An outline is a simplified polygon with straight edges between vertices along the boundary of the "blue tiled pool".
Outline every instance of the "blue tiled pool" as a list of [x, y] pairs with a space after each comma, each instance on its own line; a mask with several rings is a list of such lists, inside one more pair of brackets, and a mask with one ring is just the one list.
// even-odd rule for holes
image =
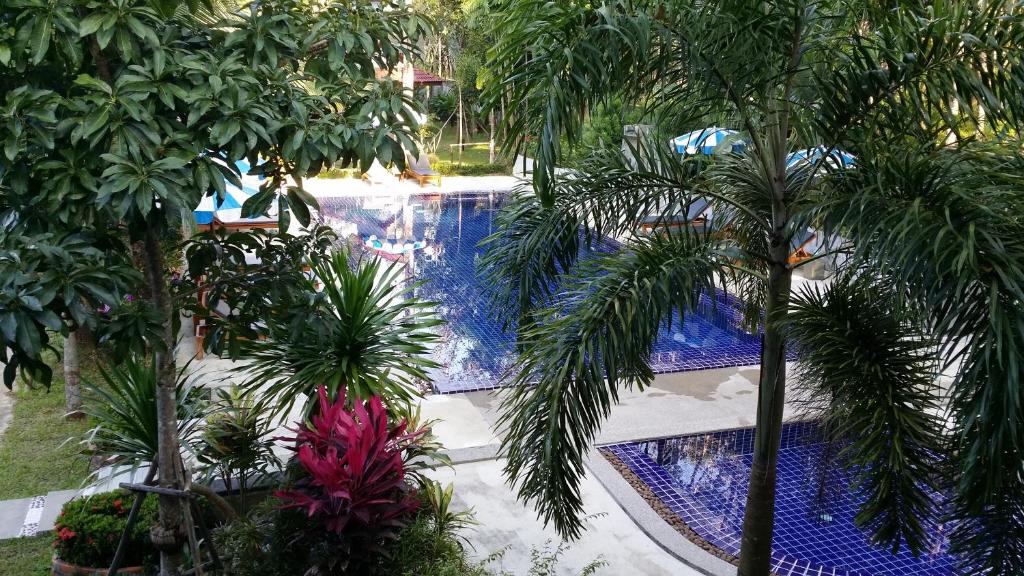
[[[437, 392], [448, 393], [494, 388], [514, 360], [513, 335], [504, 331], [489, 309], [485, 291], [475, 270], [483, 252], [477, 244], [494, 230], [494, 216], [502, 201], [502, 194], [422, 195], [397, 194], [360, 197], [321, 198], [321, 219], [343, 235], [376, 244], [395, 248], [396, 254], [384, 253], [386, 257], [404, 262], [410, 277], [427, 280], [417, 295], [440, 303], [440, 314], [448, 322], [443, 329], [443, 342], [432, 354], [443, 367], [432, 374]], [[700, 315], [687, 315], [685, 323], [673, 322], [671, 329], [665, 328], [652, 353], [653, 369], [659, 373], [753, 364], [759, 363], [760, 338], [737, 328], [739, 319], [733, 299], [725, 294], [717, 294], [717, 304], [705, 295]], [[399, 248], [417, 242], [425, 243], [425, 247], [406, 251]]]
[[[821, 440], [820, 428], [814, 422], [785, 424], [779, 458], [776, 521], [773, 543], [773, 572], [782, 576], [798, 575], [861, 576], [945, 576], [955, 574], [955, 558], [946, 554], [948, 527], [932, 524], [930, 532], [936, 536], [928, 552], [916, 558], [904, 547], [897, 555], [871, 545], [866, 534], [854, 526], [853, 519], [862, 500], [848, 490], [849, 478], [836, 466], [822, 466], [822, 460], [829, 454]], [[754, 437], [753, 428], [610, 446], [604, 448], [616, 455], [676, 514], [699, 536], [729, 555], [738, 556]]]

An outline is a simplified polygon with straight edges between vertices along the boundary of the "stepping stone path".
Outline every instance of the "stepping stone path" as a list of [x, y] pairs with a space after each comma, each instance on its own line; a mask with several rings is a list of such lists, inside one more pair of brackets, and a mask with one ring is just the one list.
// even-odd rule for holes
[[46, 495], [27, 498], [0, 501], [0, 539], [35, 536], [39, 533], [52, 530], [64, 503], [81, 494], [82, 490], [64, 490], [50, 492]]

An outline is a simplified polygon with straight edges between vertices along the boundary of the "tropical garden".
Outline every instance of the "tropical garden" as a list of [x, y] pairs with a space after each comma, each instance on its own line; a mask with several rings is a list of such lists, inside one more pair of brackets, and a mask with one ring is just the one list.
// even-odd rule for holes
[[[771, 568], [776, 469], [784, 402], [799, 396], [838, 444], [866, 501], [856, 521], [881, 547], [922, 551], [929, 517], [957, 520], [951, 546], [963, 560], [963, 573], [1018, 574], [1024, 571], [1024, 388], [1022, 382], [1024, 259], [1020, 135], [1024, 12], [1013, 2], [658, 2], [550, 3], [537, 0], [502, 4], [489, 67], [500, 80], [489, 93], [507, 106], [505, 146], [537, 150], [532, 186], [503, 211], [501, 229], [489, 239], [485, 270], [494, 285], [495, 306], [518, 331], [520, 361], [503, 406], [505, 470], [521, 496], [568, 537], [580, 532], [580, 482], [588, 449], [623, 388], [643, 388], [653, 381], [649, 357], [661, 324], [695, 311], [700, 294], [726, 288], [747, 302], [747, 324], [763, 330], [755, 442], [737, 571], [744, 575], [768, 575]], [[566, 176], [555, 169], [583, 134], [589, 110], [618, 101], [641, 107], [654, 135], [633, 145], [595, 146]], [[826, 287], [791, 291], [793, 272], [810, 261], [793, 262], [793, 240], [810, 227], [827, 232], [835, 279]], [[680, 156], [663, 144], [677, 134], [710, 126], [732, 127], [737, 134], [711, 155]], [[701, 200], [711, 203], [709, 225], [664, 227], [662, 234], [638, 235], [637, 222], [653, 216], [667, 223]], [[578, 263], [581, 251], [608, 237], [624, 241], [626, 249]], [[942, 508], [934, 500], [943, 489], [953, 496]], [[940, 372], [953, 375], [948, 387], [936, 383]], [[805, 162], [790, 163], [791, 154], [804, 151]]]
[[[416, 402], [429, 383], [439, 318], [396, 266], [366, 253], [314, 219], [318, 203], [303, 184], [321, 173], [403, 162], [431, 136], [415, 121], [423, 100], [380, 74], [412, 61], [455, 81], [455, 98], [427, 103], [437, 117], [456, 118], [458, 142], [471, 127], [488, 134], [487, 165], [524, 153], [537, 159], [532, 179], [505, 204], [480, 266], [496, 313], [516, 332], [519, 361], [507, 379], [499, 424], [507, 481], [566, 539], [580, 537], [586, 512], [580, 487], [590, 446], [623, 390], [652, 384], [651, 351], [661, 325], [694, 312], [702, 295], [725, 290], [743, 299], [747, 328], [763, 332], [754, 453], [737, 571], [745, 576], [770, 574], [778, 455], [784, 404], [796, 398], [824, 427], [867, 501], [856, 520], [881, 548], [921, 552], [936, 517], [956, 527], [950, 538], [963, 573], [1024, 574], [1024, 186], [1019, 123], [1024, 112], [1024, 12], [1013, 2], [718, 1], [690, 2], [400, 1], [217, 3], [200, 0], [9, 0], [0, 7], [0, 327], [4, 384], [19, 389], [17, 410], [67, 414], [77, 443], [53, 443], [52, 462], [10, 478], [18, 497], [50, 487], [40, 476], [78, 452], [91, 462], [82, 468], [139, 474], [132, 488], [68, 502], [49, 537], [0, 546], [18, 574], [111, 566], [162, 574], [494, 575], [502, 551], [469, 551], [465, 534], [479, 519], [453, 505], [454, 489], [430, 478], [450, 461]], [[259, 177], [259, 190], [242, 208], [243, 216], [277, 215], [277, 231], [196, 230], [191, 213], [204, 197], [220, 198], [247, 177]], [[222, 388], [174, 354], [194, 318], [205, 322], [205, 352], [244, 362], [234, 387]], [[736, 135], [709, 154], [681, 155], [664, 145], [672, 136], [710, 126], [728, 126]], [[699, 201], [712, 207], [707, 226], [663, 226], [639, 235], [638, 221], [672, 222]], [[826, 250], [808, 260], [792, 261], [793, 241], [812, 227], [830, 237]], [[793, 275], [820, 258], [833, 268], [831, 283], [793, 291]], [[561, 547], [535, 553], [532, 574], [555, 574]], [[66, 394], [57, 402], [29, 401], [30, 392], [51, 387]], [[626, 123], [651, 126], [638, 141], [622, 140]], [[581, 256], [611, 238], [625, 249]], [[55, 437], [49, 420], [38, 418], [33, 433]]]
[[[201, 2], [29, 2], [6, 2], [0, 10], [0, 84], [3, 96], [0, 172], [3, 364], [6, 387], [48, 387], [54, 379], [53, 358], [63, 357], [68, 414], [88, 418], [83, 450], [115, 470], [148, 469], [143, 491], [110, 493], [67, 503], [58, 520], [53, 541], [55, 571], [118, 566], [167, 574], [225, 572], [240, 574], [485, 574], [490, 570], [470, 563], [455, 531], [471, 522], [466, 513], [448, 510], [453, 491], [427, 480], [422, 471], [447, 462], [410, 402], [435, 317], [414, 299], [394, 301], [393, 271], [374, 259], [354, 257], [329, 230], [316, 227], [301, 237], [287, 234], [291, 221], [308, 227], [316, 201], [303, 188], [303, 180], [328, 167], [367, 166], [374, 160], [403, 163], [403, 150], [415, 150], [414, 102], [400, 87], [375, 75], [412, 56], [431, 23], [402, 4], [352, 3], [315, 6], [302, 2], [255, 4], [238, 9]], [[186, 366], [177, 365], [174, 351], [184, 318], [224, 302], [233, 312], [210, 320], [210, 351], [276, 363], [275, 376], [286, 366], [291, 377], [257, 396], [258, 372], [247, 390], [212, 390]], [[224, 197], [225, 183], [238, 185], [243, 171], [262, 178], [261, 189], [244, 208], [246, 215], [277, 213], [280, 232], [197, 232], [189, 221], [202, 196]], [[291, 438], [270, 439], [268, 403], [279, 409], [293, 403], [301, 407]], [[301, 364], [313, 344], [317, 353], [338, 352], [315, 367]], [[312, 285], [302, 267], [313, 269], [323, 286]], [[258, 265], [245, 261], [244, 250], [258, 253]], [[18, 562], [13, 570], [41, 569]]]

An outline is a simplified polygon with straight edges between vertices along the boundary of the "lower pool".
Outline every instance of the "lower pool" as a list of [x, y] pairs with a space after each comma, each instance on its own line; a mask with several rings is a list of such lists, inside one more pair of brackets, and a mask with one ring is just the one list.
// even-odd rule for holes
[[[834, 453], [822, 439], [820, 427], [814, 422], [784, 424], [778, 465], [776, 519], [773, 541], [773, 572], [781, 576], [800, 575], [857, 576], [945, 576], [956, 574], [956, 559], [947, 553], [949, 527], [933, 523], [929, 527], [934, 539], [926, 553], [916, 558], [904, 547], [896, 554], [872, 545], [867, 535], [854, 525], [853, 520], [863, 500], [848, 489], [849, 477], [836, 466], [825, 461]], [[700, 538], [730, 556], [738, 556], [755, 432], [752, 428], [609, 446], [603, 449], [617, 457]]]
[[[442, 342], [433, 352], [434, 359], [443, 366], [432, 374], [437, 392], [448, 393], [495, 388], [515, 360], [513, 334], [503, 330], [489, 307], [485, 287], [476, 272], [483, 252], [478, 243], [495, 230], [495, 216], [503, 201], [503, 194], [402, 194], [320, 198], [320, 219], [343, 235], [356, 240], [385, 257], [403, 263], [409, 278], [427, 281], [418, 290], [417, 296], [439, 302], [441, 315], [447, 322], [443, 328]], [[712, 297], [703, 296], [699, 314], [687, 315], [685, 323], [676, 321], [664, 328], [652, 352], [652, 368], [659, 373], [756, 364], [760, 357], [760, 337], [739, 329], [738, 301], [720, 292]]]

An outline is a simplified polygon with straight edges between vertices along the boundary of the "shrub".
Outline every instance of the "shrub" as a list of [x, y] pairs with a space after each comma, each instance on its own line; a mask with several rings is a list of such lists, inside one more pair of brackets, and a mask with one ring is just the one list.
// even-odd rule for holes
[[[55, 535], [54, 546], [57, 556], [68, 563], [89, 567], [106, 567], [112, 562], [119, 541], [127, 523], [127, 518], [134, 496], [126, 491], [120, 490], [84, 498], [73, 499], [65, 504], [54, 528]], [[152, 564], [156, 558], [156, 552], [150, 541], [148, 528], [157, 521], [157, 498], [151, 497], [144, 501], [138, 517], [130, 533], [123, 565], [130, 566]]]
[[[85, 411], [97, 425], [83, 440], [85, 454], [101, 456], [118, 466], [134, 468], [151, 463], [158, 451], [158, 418], [156, 406], [157, 378], [155, 363], [138, 356], [128, 355], [120, 364], [100, 369], [102, 382], [84, 381]], [[179, 441], [186, 447], [192, 442], [197, 416], [204, 409], [203, 390], [195, 381], [187, 376], [187, 365], [178, 374], [176, 393]]]
[[440, 159], [432, 164], [433, 168], [444, 176], [473, 176], [496, 175], [508, 175], [511, 171], [509, 163], [505, 162], [475, 164], [455, 162]]
[[432, 514], [428, 512], [420, 515], [401, 533], [399, 538], [389, 547], [388, 554], [371, 574], [393, 576], [495, 576], [484, 564], [470, 562], [457, 534], [448, 532], [440, 532]]
[[[387, 411], [377, 395], [364, 402], [357, 400], [347, 409], [344, 388], [334, 403], [329, 400], [326, 388], [321, 386], [318, 392], [319, 410], [308, 423], [294, 429], [297, 459], [304, 474], [291, 488], [276, 493], [284, 509], [296, 508], [304, 511], [308, 519], [304, 532], [313, 536], [315, 542], [327, 544], [326, 553], [314, 562], [325, 567], [328, 572], [343, 571], [351, 565], [360, 564], [382, 550], [383, 542], [394, 538], [418, 507], [418, 500], [406, 480], [403, 453], [425, 435], [425, 428], [408, 432], [405, 418], [393, 426], [389, 424]], [[317, 557], [321, 548], [313, 546], [312, 554]]]
[[223, 482], [227, 491], [238, 489], [241, 511], [247, 510], [247, 493], [254, 476], [257, 480], [281, 468], [281, 462], [273, 452], [273, 440], [268, 437], [270, 421], [255, 408], [252, 398], [243, 394], [237, 387], [217, 390], [213, 412], [208, 416], [199, 444], [198, 459], [203, 465], [205, 474], [209, 477], [218, 476]]

